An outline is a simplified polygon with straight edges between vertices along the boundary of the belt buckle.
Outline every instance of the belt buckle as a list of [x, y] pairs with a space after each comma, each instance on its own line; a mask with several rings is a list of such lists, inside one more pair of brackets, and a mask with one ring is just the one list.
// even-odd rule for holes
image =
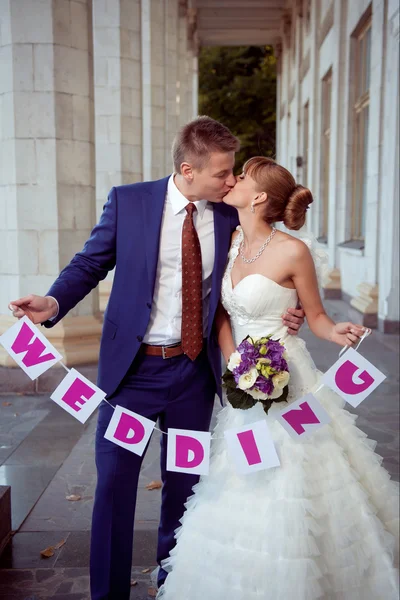
[[161, 347], [162, 353], [162, 357], [163, 359], [167, 359], [169, 357], [166, 354], [166, 350], [168, 349], [164, 346]]

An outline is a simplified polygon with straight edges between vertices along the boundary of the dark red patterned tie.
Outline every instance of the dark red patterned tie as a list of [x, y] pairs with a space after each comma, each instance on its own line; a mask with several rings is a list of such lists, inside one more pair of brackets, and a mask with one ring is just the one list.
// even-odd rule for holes
[[195, 205], [191, 201], [186, 207], [187, 214], [183, 223], [182, 236], [182, 327], [181, 336], [182, 350], [191, 360], [195, 360], [201, 351], [203, 344], [202, 290], [202, 263], [200, 242], [193, 221], [193, 212], [197, 210]]

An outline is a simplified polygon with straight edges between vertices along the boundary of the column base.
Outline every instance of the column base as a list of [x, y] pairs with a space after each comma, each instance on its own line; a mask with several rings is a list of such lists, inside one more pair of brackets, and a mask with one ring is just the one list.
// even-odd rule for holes
[[400, 322], [395, 320], [383, 319], [379, 318], [378, 321], [378, 327], [380, 332], [388, 334], [400, 334]]
[[378, 305], [379, 289], [377, 285], [364, 282], [358, 285], [357, 288], [359, 292], [358, 296], [354, 297], [350, 300], [350, 304], [361, 316], [363, 325], [367, 327], [374, 328], [378, 327]]
[[328, 274], [324, 282], [322, 287], [324, 299], [342, 299], [341, 281], [341, 277], [340, 270], [334, 267]]

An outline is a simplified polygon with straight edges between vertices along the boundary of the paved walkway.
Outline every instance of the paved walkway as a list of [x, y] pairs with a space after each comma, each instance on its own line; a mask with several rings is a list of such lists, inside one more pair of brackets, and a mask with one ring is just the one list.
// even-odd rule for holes
[[[45, 396], [0, 396], [0, 484], [12, 485], [13, 527], [15, 534], [0, 560], [0, 600], [89, 600], [89, 580], [88, 575], [90, 523], [95, 484], [95, 472], [93, 455], [95, 416], [84, 427]], [[384, 458], [384, 464], [395, 479], [399, 479], [399, 416], [398, 391], [399, 337], [375, 333], [361, 347], [362, 354], [389, 376], [374, 394], [358, 407], [358, 426], [378, 442], [377, 450]], [[145, 486], [152, 481], [159, 479], [158, 455], [159, 433], [154, 432], [143, 466], [139, 486], [132, 577], [137, 583], [132, 589], [131, 600], [148, 600], [153, 597], [149, 569], [153, 569], [160, 499], [160, 490], [148, 491]], [[325, 371], [337, 358], [337, 347], [316, 339], [304, 328], [303, 336], [319, 368]], [[327, 302], [330, 313], [337, 320], [344, 320], [346, 307], [342, 302]], [[66, 542], [50, 558], [41, 558], [40, 551], [62, 541]], [[72, 495], [80, 496], [80, 500], [70, 501], [65, 498]]]

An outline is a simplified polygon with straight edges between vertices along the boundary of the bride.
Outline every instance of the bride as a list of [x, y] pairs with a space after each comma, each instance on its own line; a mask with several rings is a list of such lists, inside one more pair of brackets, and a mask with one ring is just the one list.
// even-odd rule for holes
[[[397, 573], [393, 566], [398, 520], [397, 488], [381, 465], [381, 458], [373, 452], [375, 444], [353, 425], [356, 417], [343, 409], [343, 400], [326, 387], [316, 392], [321, 378], [302, 340], [288, 335], [281, 323], [281, 315], [300, 300], [313, 334], [343, 346], [352, 344], [362, 335], [363, 329], [350, 323], [334, 324], [326, 314], [321, 302], [313, 259], [307, 247], [302, 241], [275, 229], [271, 224], [282, 221], [288, 229], [300, 229], [304, 224], [307, 207], [313, 200], [309, 190], [297, 185], [289, 172], [269, 158], [254, 157], [246, 163], [235, 187], [223, 200], [238, 210], [241, 225], [234, 234], [222, 287], [222, 302], [217, 321], [218, 339], [226, 362], [246, 335], [260, 337], [271, 334], [285, 344], [290, 372], [289, 403], [313, 391], [330, 415], [332, 422], [301, 442], [294, 441], [275, 419], [283, 405], [274, 404], [266, 415], [260, 402], [249, 410], [236, 410], [229, 404], [219, 413], [214, 435], [209, 476], [201, 478], [187, 504], [181, 527], [176, 531], [177, 545], [163, 566], [170, 574], [157, 595], [164, 600], [310, 600], [318, 598], [348, 600], [398, 600]], [[281, 463], [280, 467], [252, 473], [246, 476], [237, 474], [225, 447], [224, 430], [255, 422], [266, 417]]]

